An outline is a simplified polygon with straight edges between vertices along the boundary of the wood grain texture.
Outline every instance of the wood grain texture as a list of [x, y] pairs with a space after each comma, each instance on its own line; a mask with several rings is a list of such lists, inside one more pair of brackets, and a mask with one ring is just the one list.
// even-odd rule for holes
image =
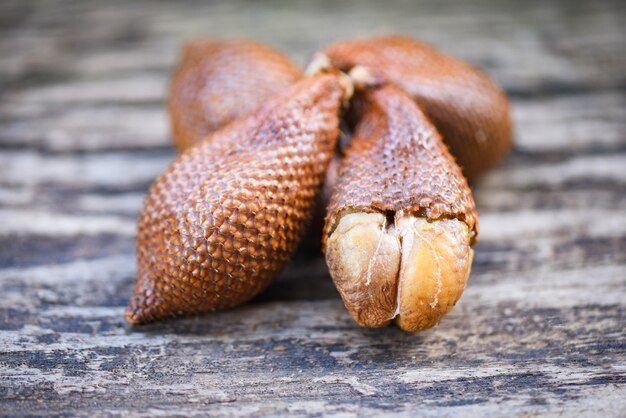
[[[623, 416], [626, 405], [626, 50], [625, 4], [618, 1], [570, 2], [421, 1], [273, 2], [270, 9], [257, 2], [164, 2], [28, 1], [8, 0], [0, 3], [0, 415], [134, 415], [453, 416]], [[289, 53], [302, 64], [315, 49], [337, 39], [399, 31], [425, 40], [490, 72], [511, 95], [516, 129], [516, 149], [501, 165], [473, 186], [480, 215], [481, 232], [470, 282], [460, 304], [434, 329], [412, 336], [395, 329], [363, 330], [356, 327], [343, 307], [320, 255], [300, 253], [277, 282], [248, 306], [220, 313], [130, 329], [122, 319], [135, 274], [134, 244], [136, 219], [149, 185], [174, 157], [163, 103], [168, 79], [183, 40], [194, 36], [251, 37]]]

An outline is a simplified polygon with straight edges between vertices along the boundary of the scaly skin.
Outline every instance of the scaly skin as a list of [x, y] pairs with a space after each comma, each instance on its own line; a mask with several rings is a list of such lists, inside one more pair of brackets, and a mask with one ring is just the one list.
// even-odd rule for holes
[[173, 136], [176, 146], [182, 151], [195, 144], [232, 121], [249, 113], [257, 108], [266, 100], [284, 91], [304, 76], [298, 66], [282, 53], [262, 44], [249, 40], [220, 41], [200, 39], [188, 42], [185, 46], [178, 66], [173, 76], [170, 87], [168, 104]]
[[352, 140], [339, 169], [338, 181], [329, 207], [324, 234], [326, 258], [331, 274], [348, 310], [362, 327], [383, 327], [393, 320], [405, 331], [415, 331], [433, 326], [454, 306], [464, 289], [470, 270], [472, 256], [471, 243], [478, 229], [475, 205], [467, 182], [436, 130], [416, 104], [406, 93], [391, 85], [368, 88], [353, 99], [357, 123]]
[[409, 94], [424, 111], [440, 133], [468, 179], [474, 179], [496, 164], [512, 147], [512, 127], [508, 99], [500, 87], [489, 77], [481, 71], [460, 60], [446, 55], [426, 44], [405, 36], [387, 36], [339, 42], [331, 45], [322, 51], [331, 66], [345, 72], [351, 71], [357, 65], [370, 72], [375, 82], [391, 82]]
[[164, 318], [233, 307], [255, 296], [273, 280], [291, 257], [310, 219], [315, 200], [321, 188], [327, 166], [334, 152], [338, 135], [340, 107], [346, 93], [346, 86], [341, 75], [325, 74], [303, 80], [268, 102], [252, 114], [230, 125], [179, 156], [151, 188], [139, 220], [137, 246], [138, 267], [135, 293], [126, 312], [128, 323], [137, 324]]
[[[169, 106], [175, 140], [181, 150], [203, 143], [184, 153], [153, 186], [139, 224], [137, 286], [127, 314], [129, 323], [142, 323], [162, 318], [225, 308], [245, 302], [263, 289], [289, 260], [306, 224], [336, 142], [339, 104], [350, 88], [338, 75], [328, 74], [303, 81], [247, 117], [240, 118], [303, 77], [301, 73], [286, 57], [269, 48], [250, 41], [223, 42], [197, 41], [188, 46], [172, 82]], [[342, 161], [334, 160], [340, 174], [327, 176], [326, 193], [332, 192], [337, 181], [325, 227], [323, 245], [331, 274], [350, 313], [362, 327], [382, 327], [393, 321], [409, 333], [435, 325], [455, 304], [465, 288], [473, 255], [471, 247], [478, 231], [474, 202], [463, 174], [443, 143], [441, 136], [469, 178], [476, 177], [497, 162], [511, 146], [511, 127], [508, 102], [500, 88], [479, 70], [407, 37], [386, 37], [336, 43], [319, 54], [309, 75], [336, 69], [351, 73], [354, 86], [362, 90], [352, 102], [354, 136]], [[313, 121], [321, 118], [329, 122], [322, 128]], [[231, 122], [223, 131], [204, 137]], [[284, 152], [295, 158], [279, 158]]]
[[[267, 46], [251, 40], [224, 40], [196, 39], [185, 44], [181, 58], [171, 82], [168, 102], [171, 127], [175, 145], [181, 152], [203, 140], [209, 135], [256, 109], [269, 98], [281, 93], [304, 76], [295, 63], [282, 53]], [[319, 197], [311, 224], [310, 233], [305, 236], [301, 247], [313, 251], [319, 251], [326, 206], [334, 180], [332, 176], [333, 171], [329, 168], [324, 190]], [[334, 156], [331, 168], [337, 166], [339, 156]]]

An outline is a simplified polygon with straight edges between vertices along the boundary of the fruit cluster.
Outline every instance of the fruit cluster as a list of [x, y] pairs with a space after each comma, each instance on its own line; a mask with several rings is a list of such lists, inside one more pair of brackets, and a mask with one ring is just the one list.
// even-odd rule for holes
[[[253, 41], [193, 41], [186, 46], [171, 84], [169, 107], [174, 138], [181, 154], [152, 185], [139, 220], [137, 246], [138, 268], [135, 292], [125, 315], [131, 324], [237, 306], [258, 294], [280, 273], [306, 232], [320, 197], [327, 207], [322, 246], [331, 275], [352, 317], [363, 327], [383, 327], [394, 321], [400, 328], [412, 332], [434, 326], [459, 300], [469, 276], [478, 227], [476, 209], [468, 182], [494, 165], [512, 146], [512, 132], [508, 100], [501, 90], [484, 72], [408, 37], [393, 36], [335, 43], [315, 55], [305, 73], [278, 51]], [[339, 145], [340, 126], [349, 140]]]

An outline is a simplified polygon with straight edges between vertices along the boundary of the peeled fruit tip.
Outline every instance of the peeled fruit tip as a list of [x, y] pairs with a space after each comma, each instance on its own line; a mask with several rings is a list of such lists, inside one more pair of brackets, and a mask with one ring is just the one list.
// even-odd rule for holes
[[389, 225], [385, 216], [380, 213], [371, 213], [359, 212], [344, 215], [335, 230], [328, 239], [326, 250], [326, 257], [332, 276], [348, 310], [357, 322], [364, 327], [375, 328], [387, 326], [393, 317], [396, 303], [396, 285], [400, 264], [401, 247], [397, 234], [393, 230], [394, 224]]
[[355, 90], [354, 81], [352, 77], [335, 69], [334, 68], [328, 56], [324, 53], [318, 52], [313, 57], [305, 70], [305, 75], [311, 77], [326, 72], [335, 72], [339, 74], [339, 82], [344, 90], [343, 101], [346, 102], [351, 98]]
[[333, 68], [330, 58], [325, 54], [321, 52], [317, 52], [312, 58], [307, 66], [305, 70], [305, 75], [309, 76], [313, 76], [325, 71], [327, 71]]
[[340, 73], [339, 82], [344, 92], [342, 99], [344, 103], [348, 102], [352, 97], [354, 93], [355, 88], [352, 79], [347, 75], [343, 73]]
[[379, 213], [356, 212], [343, 215], [328, 239], [326, 246], [326, 256], [331, 274], [348, 310], [359, 325], [369, 328], [384, 327], [392, 321], [403, 330], [413, 332], [433, 327], [456, 303], [464, 290], [470, 271], [473, 254], [470, 244], [471, 232], [465, 223], [456, 219], [443, 219], [432, 221], [401, 212], [387, 214]]
[[349, 71], [348, 75], [352, 81], [355, 89], [360, 91], [364, 90], [368, 87], [371, 87], [379, 84], [379, 81], [374, 74], [374, 73], [364, 66], [356, 65]]
[[[346, 75], [353, 89], [359, 90], [363, 90], [369, 87], [374, 86], [380, 83], [380, 81], [371, 70], [366, 67], [359, 65], [354, 65]], [[313, 76], [324, 72], [333, 71], [334, 67], [330, 58], [325, 54], [321, 52], [317, 52], [313, 57], [305, 70], [305, 75], [309, 76]]]

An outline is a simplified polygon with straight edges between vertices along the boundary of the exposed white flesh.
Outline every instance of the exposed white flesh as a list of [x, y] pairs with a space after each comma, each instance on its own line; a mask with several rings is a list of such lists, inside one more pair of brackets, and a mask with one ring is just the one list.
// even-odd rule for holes
[[382, 213], [357, 212], [344, 215], [327, 241], [326, 255], [331, 274], [348, 310], [360, 325], [368, 328], [386, 326], [392, 319], [403, 330], [413, 332], [434, 326], [456, 304], [464, 289], [470, 272], [473, 252], [470, 246], [471, 236], [470, 230], [464, 222], [454, 219], [443, 219], [430, 222], [425, 219], [400, 212], [396, 213], [392, 225]]

